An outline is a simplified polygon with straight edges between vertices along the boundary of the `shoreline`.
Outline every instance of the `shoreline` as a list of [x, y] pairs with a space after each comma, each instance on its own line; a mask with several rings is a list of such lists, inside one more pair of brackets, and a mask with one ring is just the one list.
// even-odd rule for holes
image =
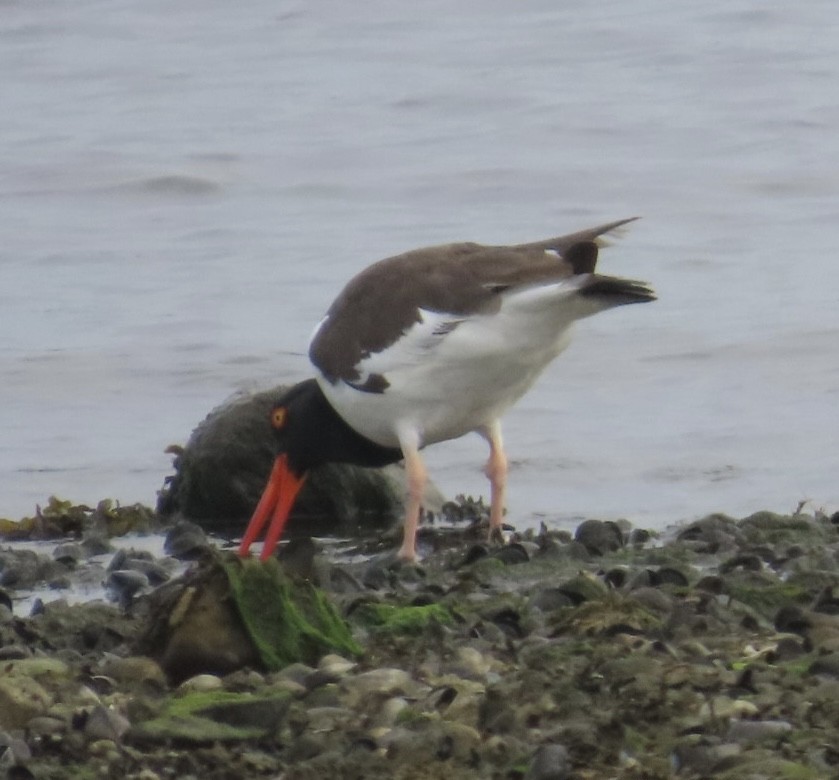
[[[57, 540], [47, 556], [0, 540], [0, 655], [7, 667], [0, 677], [0, 732], [8, 760], [20, 777], [67, 778], [93, 771], [146, 780], [171, 776], [298, 778], [341, 777], [572, 779], [703, 777], [833, 777], [839, 760], [831, 740], [839, 723], [839, 602], [832, 594], [839, 581], [839, 516], [759, 512], [738, 521], [717, 513], [664, 533], [589, 519], [570, 532], [544, 530], [513, 534], [504, 547], [487, 546], [469, 523], [427, 529], [422, 544], [429, 552], [419, 566], [394, 566], [381, 540], [325, 549], [299, 542], [283, 564], [320, 585], [349, 627], [362, 655], [329, 653], [270, 672], [257, 662], [221, 674], [195, 668], [176, 681], [166, 674], [166, 663], [137, 651], [161, 588], [177, 587], [180, 571], [193, 571], [201, 534], [157, 522], [149, 508], [106, 505], [87, 510], [56, 504], [68, 527], [46, 514], [37, 530], [71, 528], [75, 541]], [[137, 550], [109, 554], [120, 566], [106, 571], [114, 600], [67, 605], [58, 586], [30, 616], [14, 612], [15, 578], [49, 575], [57, 585], [103, 576], [95, 563], [102, 543], [123, 546], [115, 529], [163, 535], [180, 559]]]

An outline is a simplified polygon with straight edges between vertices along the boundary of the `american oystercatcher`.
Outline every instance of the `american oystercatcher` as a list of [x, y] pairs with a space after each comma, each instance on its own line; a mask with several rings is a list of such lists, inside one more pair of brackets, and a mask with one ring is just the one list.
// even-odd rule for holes
[[616, 306], [656, 300], [648, 284], [594, 273], [602, 237], [633, 220], [626, 219], [556, 238], [508, 247], [458, 243], [416, 250], [374, 263], [351, 280], [333, 303], [311, 339], [309, 356], [318, 376], [294, 386], [272, 410], [271, 423], [275, 431], [278, 454], [265, 489], [241, 543], [239, 554], [244, 556], [271, 516], [261, 555], [263, 561], [272, 555], [308, 470], [330, 461], [377, 467], [405, 459], [407, 499], [400, 559], [416, 560], [416, 532], [427, 475], [419, 450], [427, 445], [477, 432], [489, 443], [489, 458], [485, 471], [491, 487], [490, 534], [502, 526], [507, 470], [500, 425], [500, 416], [526, 392], [546, 366], [568, 346], [574, 321]]

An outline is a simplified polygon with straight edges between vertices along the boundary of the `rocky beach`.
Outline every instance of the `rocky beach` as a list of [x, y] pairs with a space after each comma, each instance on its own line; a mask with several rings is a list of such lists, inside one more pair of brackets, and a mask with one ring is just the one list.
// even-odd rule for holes
[[[300, 536], [283, 547], [278, 565], [238, 561], [221, 537], [207, 538], [198, 526], [162, 516], [151, 508], [104, 502], [93, 509], [53, 500], [33, 517], [0, 524], [0, 771], [11, 778], [317, 778], [488, 778], [534, 780], [621, 778], [839, 778], [839, 603], [833, 592], [839, 576], [839, 516], [800, 509], [789, 516], [762, 512], [737, 520], [718, 513], [661, 534], [598, 519], [583, 522], [573, 534], [543, 529], [520, 534], [508, 530], [504, 545], [484, 543], [480, 501], [452, 504], [422, 531], [420, 566], [395, 564], [387, 534], [361, 536], [337, 546]], [[281, 655], [286, 633], [260, 636], [247, 609], [268, 613], [285, 597], [239, 599], [249, 572], [268, 570], [306, 592], [308, 616], [296, 661]], [[92, 601], [68, 597], [86, 583], [104, 583], [103, 592]], [[134, 541], [152, 538], [163, 542], [159, 555], [134, 548]], [[37, 588], [41, 598], [24, 602]]]

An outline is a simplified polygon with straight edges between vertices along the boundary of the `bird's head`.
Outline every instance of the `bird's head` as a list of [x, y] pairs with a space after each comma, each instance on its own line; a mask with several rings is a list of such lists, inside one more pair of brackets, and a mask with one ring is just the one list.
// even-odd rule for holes
[[244, 557], [270, 517], [270, 522], [260, 558], [264, 561], [271, 556], [283, 532], [298, 494], [304, 483], [309, 470], [327, 460], [318, 449], [322, 446], [317, 430], [323, 415], [322, 404], [326, 402], [313, 379], [293, 386], [271, 409], [269, 415], [275, 460], [266, 485], [241, 542], [239, 555]]
[[245, 556], [267, 522], [271, 518], [260, 557], [264, 561], [273, 554], [300, 491], [310, 470], [326, 463], [339, 462], [376, 467], [396, 462], [402, 458], [401, 450], [379, 445], [363, 437], [343, 420], [329, 403], [315, 380], [307, 380], [292, 387], [270, 410], [269, 420], [272, 431], [275, 460], [265, 488], [244, 535], [239, 550], [239, 556]]

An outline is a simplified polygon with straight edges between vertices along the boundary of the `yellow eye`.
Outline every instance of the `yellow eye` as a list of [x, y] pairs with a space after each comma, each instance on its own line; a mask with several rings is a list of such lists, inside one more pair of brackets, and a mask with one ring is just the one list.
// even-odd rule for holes
[[285, 426], [287, 417], [287, 409], [284, 407], [277, 407], [272, 412], [271, 421], [272, 427], [278, 430], [281, 429]]

